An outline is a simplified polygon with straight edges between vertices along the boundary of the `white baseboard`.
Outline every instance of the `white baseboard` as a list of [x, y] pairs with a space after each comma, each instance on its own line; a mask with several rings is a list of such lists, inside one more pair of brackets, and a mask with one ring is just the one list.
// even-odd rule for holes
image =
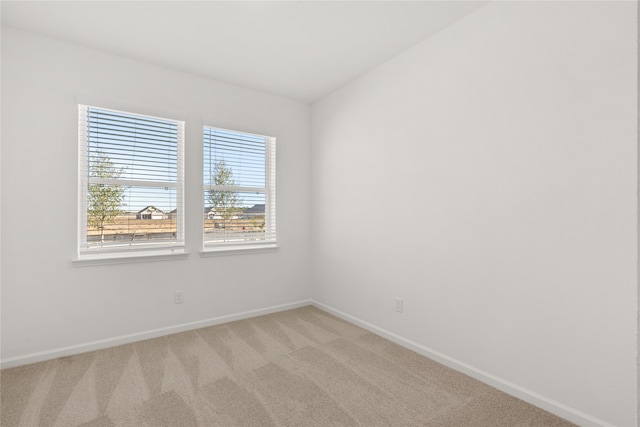
[[614, 425], [539, 394], [448, 356], [378, 327], [372, 324], [333, 308], [312, 299], [312, 304], [318, 308], [328, 312], [349, 322], [357, 325], [373, 333], [440, 363], [446, 366], [480, 381], [513, 396], [576, 424], [585, 427], [615, 427]]
[[274, 306], [266, 308], [254, 310], [187, 323], [131, 334], [100, 340], [85, 343], [72, 346], [23, 355], [0, 360], [0, 369], [5, 369], [72, 355], [116, 346], [177, 333], [220, 324], [259, 316], [306, 306], [311, 304], [312, 300], [303, 300], [296, 302]]

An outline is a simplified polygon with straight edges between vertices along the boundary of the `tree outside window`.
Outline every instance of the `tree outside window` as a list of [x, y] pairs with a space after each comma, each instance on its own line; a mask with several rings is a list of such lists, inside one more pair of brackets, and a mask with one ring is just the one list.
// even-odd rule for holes
[[[88, 206], [87, 209], [87, 222], [90, 227], [94, 227], [100, 230], [100, 242], [104, 243], [104, 234], [105, 224], [113, 223], [116, 217], [124, 212], [121, 208], [125, 206], [124, 199], [125, 188], [123, 186], [98, 183], [93, 183], [89, 185], [87, 197]], [[123, 171], [116, 168], [109, 157], [99, 151], [92, 159], [90, 164], [89, 173], [92, 178], [105, 179], [119, 179]]]
[[[213, 219], [218, 221], [215, 226], [226, 229], [232, 219], [240, 215], [243, 210], [241, 206], [242, 201], [234, 191], [218, 190], [211, 189], [209, 192], [209, 201], [211, 208], [210, 213], [213, 214]], [[215, 163], [214, 168], [211, 185], [222, 186], [235, 186], [236, 184], [233, 178], [233, 173], [231, 169], [227, 167], [223, 159]]]

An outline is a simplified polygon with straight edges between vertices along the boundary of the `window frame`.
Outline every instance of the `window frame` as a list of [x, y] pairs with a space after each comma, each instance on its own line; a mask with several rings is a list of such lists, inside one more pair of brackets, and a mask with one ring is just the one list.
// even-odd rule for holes
[[[276, 215], [276, 137], [255, 133], [230, 129], [212, 125], [204, 124], [202, 128], [202, 183], [201, 200], [203, 204], [200, 212], [204, 212], [206, 205], [204, 201], [205, 193], [215, 188], [221, 191], [250, 192], [263, 192], [265, 199], [265, 236], [273, 236], [260, 242], [254, 240], [248, 241], [208, 242], [205, 236], [205, 214], [201, 219], [201, 237], [202, 241], [201, 256], [220, 255], [228, 255], [244, 253], [255, 253], [275, 251], [279, 248], [277, 236]], [[261, 138], [265, 138], [265, 187], [214, 185], [205, 183], [205, 137], [207, 128], [223, 132]]]
[[[186, 140], [185, 134], [186, 128], [185, 120], [175, 118], [170, 114], [149, 114], [136, 107], [114, 108], [104, 103], [84, 102], [80, 100], [78, 104], [78, 216], [77, 222], [78, 226], [75, 262], [87, 262], [113, 261], [117, 262], [140, 261], [150, 257], [161, 259], [177, 255], [186, 254], [185, 247], [185, 205], [184, 201], [185, 185], [185, 171], [184, 160]], [[87, 156], [89, 144], [89, 109], [95, 109], [119, 114], [170, 122], [175, 123], [177, 132], [176, 161], [176, 182], [166, 181], [150, 181], [122, 178], [89, 178], [89, 157]], [[131, 187], [145, 187], [170, 188], [175, 189], [176, 195], [176, 240], [150, 243], [142, 243], [88, 247], [87, 243], [88, 229], [88, 215], [87, 211], [88, 203], [89, 187], [91, 183], [119, 185]]]

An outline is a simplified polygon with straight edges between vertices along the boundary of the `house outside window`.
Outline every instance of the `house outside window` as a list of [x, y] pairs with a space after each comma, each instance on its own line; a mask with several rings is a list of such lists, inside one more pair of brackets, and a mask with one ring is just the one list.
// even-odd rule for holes
[[149, 254], [155, 251], [167, 250], [171, 253], [184, 251], [183, 178], [184, 122], [180, 121], [79, 104], [79, 231], [78, 258], [120, 256], [127, 253]]
[[205, 126], [203, 136], [203, 190], [204, 202], [203, 235], [204, 251], [275, 247], [276, 242], [275, 138], [271, 137]]

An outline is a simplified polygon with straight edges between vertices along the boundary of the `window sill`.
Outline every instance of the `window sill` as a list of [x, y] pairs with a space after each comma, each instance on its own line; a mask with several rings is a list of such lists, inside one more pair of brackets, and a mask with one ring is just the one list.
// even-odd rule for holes
[[79, 267], [97, 265], [120, 264], [126, 263], [147, 262], [156, 261], [179, 260], [186, 259], [189, 254], [182, 248], [178, 249], [166, 249], [149, 251], [123, 252], [117, 253], [83, 254], [72, 260], [72, 264]]
[[268, 245], [245, 245], [231, 246], [209, 247], [205, 247], [200, 253], [201, 257], [219, 256], [236, 255], [276, 252], [278, 251], [279, 247], [276, 243]]

